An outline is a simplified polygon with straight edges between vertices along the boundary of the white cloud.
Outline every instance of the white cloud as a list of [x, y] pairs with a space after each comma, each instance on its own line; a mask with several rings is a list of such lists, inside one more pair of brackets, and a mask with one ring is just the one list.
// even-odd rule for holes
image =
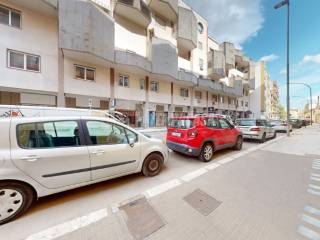
[[264, 20], [262, 15], [261, 0], [189, 0], [185, 0], [185, 2], [192, 6], [196, 11], [208, 21], [209, 27], [209, 32], [211, 36], [220, 42], [226, 41], [234, 43], [238, 47], [249, 39], [257, 35], [258, 32], [262, 27]]
[[269, 54], [271, 55], [264, 56], [259, 60], [262, 61], [269, 62], [274, 61], [278, 59], [280, 57], [274, 54]]
[[304, 56], [304, 57], [301, 63], [319, 63], [320, 65], [320, 54], [316, 54], [318, 55], [308, 55]]

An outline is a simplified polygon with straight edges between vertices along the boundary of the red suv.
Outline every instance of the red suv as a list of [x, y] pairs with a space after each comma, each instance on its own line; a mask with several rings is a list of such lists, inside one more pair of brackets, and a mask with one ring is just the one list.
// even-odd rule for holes
[[197, 156], [201, 161], [207, 162], [211, 160], [215, 151], [227, 148], [233, 148], [236, 150], [241, 150], [243, 141], [243, 139], [241, 131], [233, 126], [228, 120], [220, 116], [196, 116], [194, 117], [177, 117], [170, 119], [166, 139], [168, 148], [176, 152], [179, 152], [191, 156]]

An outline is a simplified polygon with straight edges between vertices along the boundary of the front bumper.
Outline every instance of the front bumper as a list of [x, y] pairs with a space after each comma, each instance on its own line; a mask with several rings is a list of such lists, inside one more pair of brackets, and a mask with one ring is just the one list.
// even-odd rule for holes
[[200, 149], [191, 147], [185, 144], [181, 144], [169, 141], [167, 141], [167, 145], [169, 149], [185, 154], [189, 156], [199, 156], [201, 151]]

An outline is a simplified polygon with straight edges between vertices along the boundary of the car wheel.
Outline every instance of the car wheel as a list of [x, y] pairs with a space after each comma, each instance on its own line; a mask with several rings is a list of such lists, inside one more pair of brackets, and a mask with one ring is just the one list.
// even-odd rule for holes
[[240, 151], [242, 148], [243, 142], [243, 138], [240, 136], [238, 136], [236, 143], [234, 147], [234, 150]]
[[207, 143], [202, 147], [201, 152], [199, 158], [200, 160], [204, 162], [208, 162], [211, 161], [211, 160], [213, 156], [214, 148], [212, 144], [211, 143]]
[[277, 132], [274, 132], [273, 138], [274, 140], [277, 136]]
[[260, 143], [264, 143], [266, 140], [266, 133], [263, 133], [263, 135], [260, 141]]
[[24, 184], [16, 182], [0, 182], [0, 225], [1, 225], [13, 220], [21, 215], [30, 208], [35, 199], [34, 191], [28, 186]]
[[143, 174], [148, 177], [152, 177], [157, 175], [161, 172], [163, 164], [163, 156], [157, 153], [152, 153], [146, 158], [143, 164], [142, 171]]

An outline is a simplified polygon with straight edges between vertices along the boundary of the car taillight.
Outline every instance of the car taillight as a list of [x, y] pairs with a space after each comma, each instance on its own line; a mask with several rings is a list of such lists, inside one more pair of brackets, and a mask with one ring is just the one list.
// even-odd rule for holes
[[253, 131], [258, 132], [262, 130], [259, 128], [251, 128], [250, 131]]
[[198, 133], [198, 131], [196, 130], [192, 130], [188, 132], [188, 137], [194, 138], [197, 137]]

